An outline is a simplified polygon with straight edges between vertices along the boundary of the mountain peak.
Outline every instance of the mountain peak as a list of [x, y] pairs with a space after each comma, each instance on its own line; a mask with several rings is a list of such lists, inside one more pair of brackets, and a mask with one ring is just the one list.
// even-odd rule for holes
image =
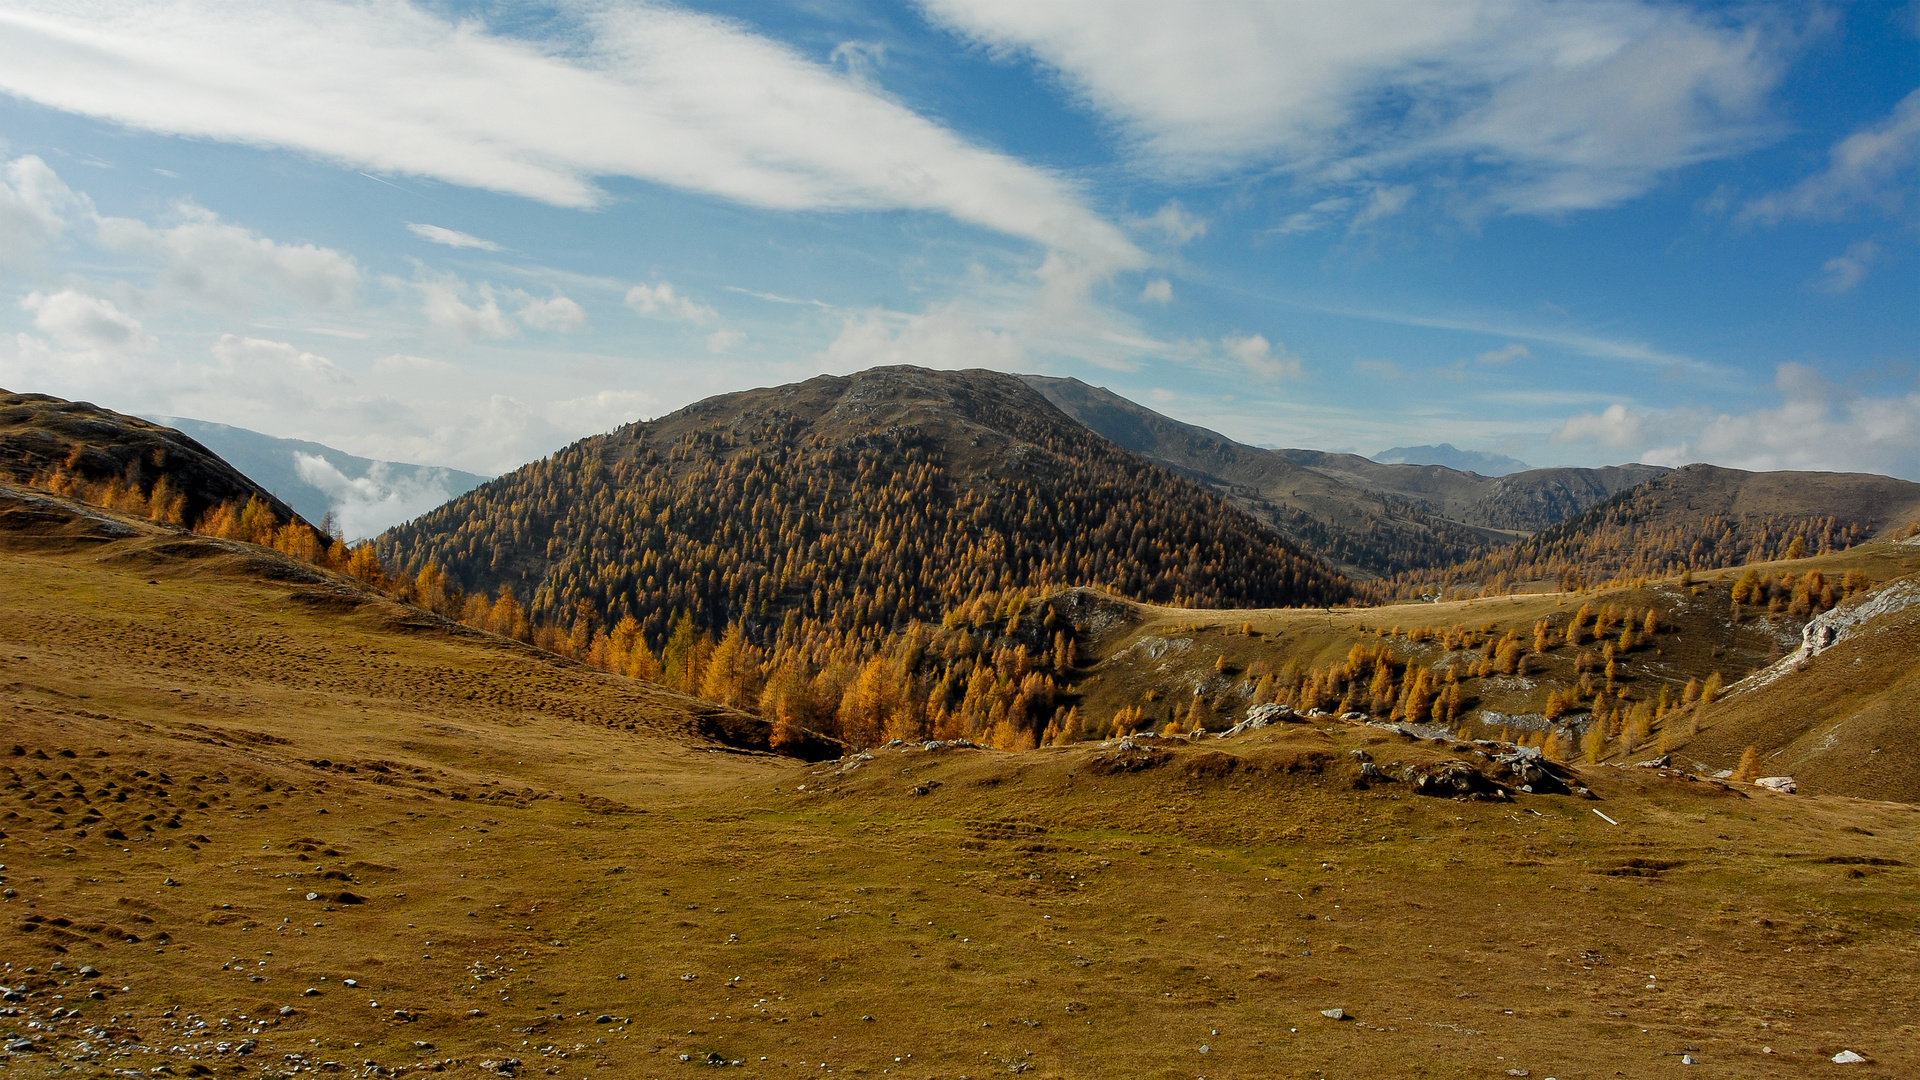
[[1390, 448], [1375, 455], [1369, 460], [1383, 464], [1432, 465], [1493, 477], [1497, 477], [1533, 469], [1527, 463], [1511, 457], [1484, 451], [1462, 450], [1448, 442], [1436, 445], [1404, 446]]

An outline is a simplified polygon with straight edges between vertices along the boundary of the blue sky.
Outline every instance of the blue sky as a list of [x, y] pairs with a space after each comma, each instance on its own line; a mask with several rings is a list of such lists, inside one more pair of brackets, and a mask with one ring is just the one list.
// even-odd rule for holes
[[1544, 464], [1708, 461], [1745, 468], [1862, 469], [1920, 479], [1920, 17], [1914, 5], [1458, 4], [1036, 4], [1023, 0], [768, 4], [24, 3], [0, 11], [0, 385], [320, 441], [362, 455], [499, 473], [579, 437], [721, 392], [895, 362], [1073, 375], [1250, 443], [1359, 451], [1444, 440]]

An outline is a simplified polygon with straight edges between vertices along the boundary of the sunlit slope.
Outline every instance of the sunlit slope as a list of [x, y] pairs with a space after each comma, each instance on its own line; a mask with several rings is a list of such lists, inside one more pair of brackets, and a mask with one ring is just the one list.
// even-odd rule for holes
[[1208, 492], [1143, 461], [1072, 421], [1018, 379], [993, 372], [891, 367], [714, 397], [663, 417], [588, 439], [483, 486], [378, 540], [389, 566], [411, 573], [431, 560], [466, 589], [514, 588], [541, 621], [568, 623], [584, 610], [609, 626], [630, 615], [657, 648], [681, 611], [715, 633], [741, 622], [755, 639], [766, 639], [790, 616], [837, 630], [895, 631], [914, 618], [931, 623], [982, 593], [1099, 582], [1137, 598], [1213, 606], [1340, 602], [1349, 592], [1339, 575]]
[[1917, 1071], [1913, 908], [1920, 816], [1904, 805], [1755, 794], [1658, 770], [1589, 768], [1573, 776], [1600, 796], [1424, 797], [1396, 775], [1456, 767], [1503, 784], [1477, 747], [1334, 721], [1280, 725], [1233, 738], [1003, 752], [899, 747], [812, 766], [752, 753], [755, 722], [450, 626], [259, 550], [171, 533], [27, 493], [8, 493], [0, 519], [0, 708], [8, 720], [0, 771], [1, 940], [14, 1074], [225, 1074], [447, 1070], [453, 1075], [669, 1075], [710, 1061], [739, 1062], [743, 1075], [1321, 1076], [1334, 1061], [1355, 1075], [1595, 1075], [1674, 1068], [1684, 1052], [1729, 1077], [1815, 1069], [1844, 1047], [1871, 1059], [1859, 1075], [1898, 1077]]

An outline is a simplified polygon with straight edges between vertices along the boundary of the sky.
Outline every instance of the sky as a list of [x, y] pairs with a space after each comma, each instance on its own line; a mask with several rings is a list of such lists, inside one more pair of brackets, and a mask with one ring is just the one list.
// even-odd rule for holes
[[264, 3], [11, 0], [0, 12], [0, 387], [93, 401], [124, 412], [201, 418], [380, 458], [497, 474], [586, 436], [721, 393], [898, 362], [1073, 376], [1251, 444], [1360, 452], [1442, 441], [1547, 465], [1710, 462], [1737, 468], [1867, 470], [1920, 480], [1920, 7], [1910, 4], [1529, 3], [1034, 3], [1030, 0], [750, 3]]

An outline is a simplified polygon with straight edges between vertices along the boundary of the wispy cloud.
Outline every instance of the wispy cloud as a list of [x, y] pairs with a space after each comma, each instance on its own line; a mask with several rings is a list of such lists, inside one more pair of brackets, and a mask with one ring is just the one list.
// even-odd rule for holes
[[[1414, 163], [1442, 160], [1464, 167], [1486, 203], [1498, 212], [1551, 213], [1613, 205], [1642, 193], [1675, 168], [1739, 152], [1772, 134], [1764, 109], [1781, 67], [1770, 21], [1703, 16], [1678, 6], [1638, 2], [1531, 4], [1478, 0], [1441, 5], [1254, 3], [1234, 6], [1231, 17], [1196, 18], [1184, 4], [1036, 4], [1020, 0], [920, 0], [936, 20], [1004, 55], [1028, 55], [1056, 71], [1087, 105], [1119, 129], [1141, 166], [1174, 178], [1210, 177], [1274, 165], [1323, 184], [1374, 183]], [[1376, 197], [1359, 212], [1378, 216], [1411, 193]]]
[[1844, 253], [1826, 260], [1822, 266], [1822, 276], [1813, 283], [1813, 287], [1821, 291], [1835, 294], [1849, 291], [1859, 284], [1867, 275], [1869, 267], [1880, 255], [1879, 245], [1870, 240], [1850, 244]]
[[1864, 205], [1890, 211], [1903, 207], [1916, 193], [1916, 165], [1920, 165], [1920, 89], [1908, 94], [1885, 119], [1842, 138], [1830, 150], [1828, 167], [1785, 191], [1752, 200], [1743, 208], [1742, 217], [1771, 223], [1788, 218], [1835, 218]]
[[456, 230], [430, 224], [408, 222], [407, 229], [417, 236], [432, 243], [454, 248], [470, 248], [496, 252], [503, 249], [498, 243]]
[[696, 302], [678, 292], [671, 282], [662, 281], [657, 283], [635, 285], [625, 294], [625, 305], [643, 315], [679, 319], [699, 324], [715, 321], [719, 316], [713, 308]]
[[1278, 298], [1279, 303], [1324, 314], [1399, 325], [1448, 330], [1553, 345], [1594, 358], [1616, 360], [1652, 367], [1679, 369], [1702, 375], [1722, 374], [1723, 368], [1685, 355], [1666, 351], [1645, 342], [1618, 340], [1575, 331], [1558, 330], [1463, 317], [1429, 316], [1367, 309], [1317, 305]]
[[632, 177], [776, 210], [928, 210], [1038, 244], [1097, 277], [1144, 262], [1122, 232], [1088, 208], [1075, 188], [1052, 173], [977, 146], [853, 80], [726, 19], [655, 5], [569, 7], [577, 26], [567, 49], [493, 32], [475, 17], [453, 19], [432, 8], [405, 3], [218, 4], [173, 0], [28, 0], [0, 10], [0, 89], [46, 106], [162, 133], [295, 149], [373, 172], [420, 176], [579, 208], [606, 202], [596, 177]]

